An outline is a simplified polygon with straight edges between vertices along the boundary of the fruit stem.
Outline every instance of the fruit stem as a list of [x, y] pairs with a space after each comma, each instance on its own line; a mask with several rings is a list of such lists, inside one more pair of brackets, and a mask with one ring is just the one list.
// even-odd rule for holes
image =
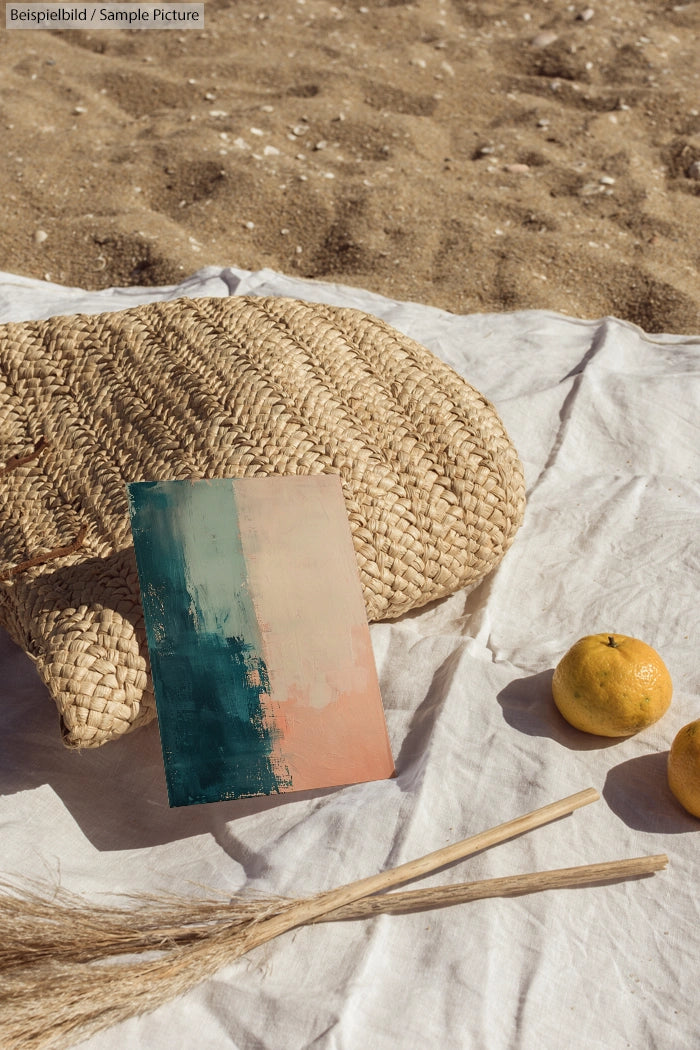
[[608, 636], [608, 642], [607, 644], [611, 647], [618, 647], [616, 642], [615, 641], [613, 636]]

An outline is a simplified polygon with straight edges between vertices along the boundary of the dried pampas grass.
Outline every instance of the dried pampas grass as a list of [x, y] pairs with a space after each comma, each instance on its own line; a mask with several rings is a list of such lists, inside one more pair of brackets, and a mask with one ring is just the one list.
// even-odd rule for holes
[[3, 1050], [62, 1050], [104, 1028], [138, 1014], [148, 1012], [198, 984], [255, 947], [297, 926], [322, 921], [363, 918], [389, 911], [408, 911], [494, 896], [581, 885], [648, 874], [668, 863], [664, 855], [408, 892], [386, 894], [381, 892], [569, 813], [599, 797], [592, 788], [393, 869], [302, 900], [247, 895], [228, 900], [191, 900], [165, 895], [155, 902], [136, 896], [133, 907], [102, 907], [60, 890], [51, 895], [37, 887], [0, 886], [0, 1045]]
[[[171, 913], [162, 902], [137, 908], [132, 915], [122, 911], [116, 913], [75, 901], [71, 903], [44, 901], [46, 921], [44, 928], [23, 918], [11, 937], [13, 947], [0, 953], [4, 973], [0, 1001], [0, 1043], [4, 1050], [58, 1050], [118, 1022], [153, 1009], [183, 993], [245, 953], [256, 942], [255, 930], [270, 917], [282, 918], [298, 903], [244, 900], [215, 905], [215, 911], [228, 911], [228, 918], [218, 923], [201, 918], [197, 902], [178, 901]], [[25, 896], [17, 903], [27, 903], [41, 924], [39, 900]], [[15, 937], [21, 925], [31, 937], [21, 948]]]

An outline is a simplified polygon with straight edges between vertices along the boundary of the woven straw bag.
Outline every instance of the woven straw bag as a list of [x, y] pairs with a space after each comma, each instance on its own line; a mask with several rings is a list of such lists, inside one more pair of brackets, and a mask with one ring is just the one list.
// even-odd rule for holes
[[254, 475], [336, 473], [341, 478], [369, 620], [391, 618], [478, 580], [496, 565], [512, 541], [525, 507], [521, 464], [492, 405], [445, 364], [388, 325], [361, 312], [282, 298], [232, 297], [158, 302], [115, 313], [0, 325], [0, 525], [0, 622], [32, 658], [58, 707], [64, 741], [68, 747], [96, 747], [156, 717], [125, 489], [126, 481]]

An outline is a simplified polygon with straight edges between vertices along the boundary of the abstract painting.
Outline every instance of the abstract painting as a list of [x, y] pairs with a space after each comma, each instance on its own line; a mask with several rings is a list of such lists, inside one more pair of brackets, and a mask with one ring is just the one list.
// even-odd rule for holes
[[133, 482], [128, 485], [130, 513], [170, 806], [179, 806], [258, 795], [325, 788], [391, 777], [394, 768], [351, 534], [340, 479], [334, 475]]

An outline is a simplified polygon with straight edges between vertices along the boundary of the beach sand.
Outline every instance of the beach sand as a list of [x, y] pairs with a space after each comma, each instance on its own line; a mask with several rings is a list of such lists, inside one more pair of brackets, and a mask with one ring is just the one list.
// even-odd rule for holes
[[546, 308], [583, 319], [612, 315], [637, 323], [649, 332], [698, 333], [700, 326], [700, 4], [654, 0], [600, 0], [596, 3], [421, 0], [417, 3], [303, 0], [207, 0], [204, 30], [0, 31], [0, 114], [4, 159], [0, 176], [0, 270], [90, 289], [174, 283], [205, 265], [233, 265], [343, 283], [464, 313]]

